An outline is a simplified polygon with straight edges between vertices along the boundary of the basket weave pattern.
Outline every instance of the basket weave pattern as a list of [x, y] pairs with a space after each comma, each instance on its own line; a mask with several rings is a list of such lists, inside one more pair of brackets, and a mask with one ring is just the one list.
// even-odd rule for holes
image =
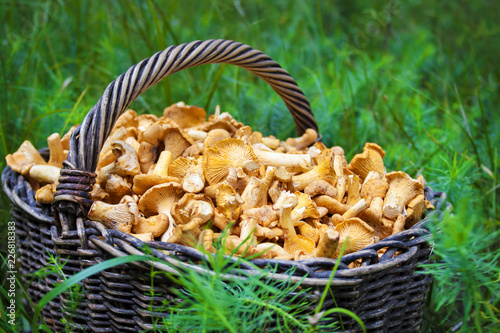
[[[12, 202], [12, 213], [16, 228], [19, 260], [24, 283], [34, 304], [63, 279], [56, 274], [49, 274], [42, 279], [30, 280], [29, 276], [49, 264], [49, 254], [58, 255], [63, 264], [62, 273], [67, 277], [104, 260], [131, 254], [143, 254], [143, 242], [125, 233], [107, 229], [102, 224], [86, 219], [86, 213], [92, 203], [90, 192], [95, 181], [95, 170], [100, 149], [119, 115], [143, 92], [166, 76], [186, 68], [209, 63], [230, 63], [245, 68], [265, 80], [281, 97], [293, 116], [299, 136], [308, 128], [318, 129], [307, 100], [298, 86], [285, 70], [263, 53], [243, 44], [222, 40], [201, 41], [170, 47], [135, 65], [108, 86], [103, 96], [72, 135], [69, 154], [62, 171], [53, 204], [41, 206], [34, 199], [34, 193], [28, 181], [7, 167], [2, 174], [3, 189]], [[435, 215], [439, 215], [446, 196], [426, 188], [426, 197], [437, 207], [423, 221], [410, 229], [391, 236], [360, 251], [344, 256], [331, 286], [335, 300], [329, 295], [324, 304], [325, 309], [337, 306], [354, 311], [363, 321], [370, 332], [418, 332], [425, 300], [433, 276], [420, 273], [418, 265], [429, 261], [431, 250], [427, 242], [429, 233], [423, 226]], [[64, 328], [63, 317], [71, 318], [74, 331], [117, 332], [133, 332], [151, 328], [154, 318], [167, 315], [159, 311], [165, 304], [177, 302], [174, 291], [180, 287], [162, 275], [150, 279], [151, 265], [156, 269], [176, 274], [189, 269], [206, 275], [212, 272], [197, 264], [205, 260], [205, 255], [195, 249], [171, 243], [148, 242], [154, 256], [169, 264], [159, 262], [125, 264], [89, 277], [80, 284], [86, 292], [72, 313], [68, 309], [72, 302], [69, 292], [63, 293], [42, 310], [42, 317], [56, 332]], [[314, 303], [318, 301], [335, 264], [333, 259], [318, 258], [299, 261], [257, 259], [251, 262], [263, 269], [278, 268], [269, 279], [282, 280], [290, 278], [286, 273], [292, 266], [295, 270], [291, 279], [310, 290], [306, 297]], [[255, 275], [254, 266], [242, 264], [240, 270], [226, 274], [223, 279], [239, 279], [241, 270]], [[344, 331], [359, 332], [359, 326], [349, 317], [342, 317]], [[360, 267], [349, 269], [348, 265], [356, 260], [361, 261]], [[380, 259], [377, 251], [383, 248], [387, 249]], [[154, 284], [154, 296], [147, 295]]]

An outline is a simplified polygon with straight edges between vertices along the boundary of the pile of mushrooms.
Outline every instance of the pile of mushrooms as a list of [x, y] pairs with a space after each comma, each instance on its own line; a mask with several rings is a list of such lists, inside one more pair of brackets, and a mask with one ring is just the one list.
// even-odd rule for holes
[[[214, 242], [220, 241], [226, 252], [238, 255], [297, 260], [315, 257], [336, 258], [343, 245], [347, 255], [412, 226], [420, 220], [425, 209], [434, 208], [424, 197], [424, 177], [413, 179], [401, 170], [387, 173], [383, 163], [384, 150], [375, 143], [366, 143], [361, 154], [357, 154], [348, 164], [341, 147], [328, 148], [317, 140], [318, 134], [310, 128], [300, 137], [281, 141], [273, 136], [266, 137], [237, 121], [217, 106], [215, 114], [208, 117], [204, 109], [179, 102], [165, 109], [162, 118], [149, 114], [138, 115], [130, 109], [119, 117], [100, 153], [97, 169], [97, 180], [92, 192], [93, 203], [87, 218], [103, 223], [108, 228], [130, 233], [144, 241], [160, 240], [200, 248], [209, 252], [215, 252]], [[28, 140], [17, 151], [6, 157], [7, 163], [13, 170], [27, 177], [36, 190], [36, 200], [41, 204], [51, 204], [60, 170], [68, 152], [69, 137], [76, 126], [61, 138], [57, 133], [48, 137], [50, 160], [46, 162]]]

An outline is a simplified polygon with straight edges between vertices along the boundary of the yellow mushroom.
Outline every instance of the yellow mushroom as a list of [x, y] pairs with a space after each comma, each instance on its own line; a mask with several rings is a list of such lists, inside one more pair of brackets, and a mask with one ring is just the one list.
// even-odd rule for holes
[[169, 217], [165, 214], [159, 213], [159, 214], [148, 217], [150, 218], [143, 217], [139, 217], [136, 225], [132, 226], [132, 232], [140, 234], [145, 233], [151, 233], [154, 237], [158, 237], [162, 235], [167, 229], [169, 225]]
[[312, 197], [319, 195], [326, 195], [331, 197], [334, 198], [337, 196], [337, 190], [334, 186], [327, 182], [323, 180], [314, 180], [309, 184], [305, 187], [304, 192]]
[[198, 243], [200, 247], [204, 250], [209, 253], [215, 253], [217, 249], [213, 246], [214, 236], [214, 232], [210, 229], [205, 229], [203, 230], [202, 230], [198, 238]]
[[408, 204], [407, 214], [405, 227], [410, 228], [421, 220], [422, 215], [426, 207], [425, 206], [425, 198], [423, 194], [420, 194], [417, 196], [411, 201]]
[[177, 178], [182, 179], [181, 184], [184, 191], [193, 193], [197, 193], [203, 190], [205, 183], [205, 179], [203, 171], [202, 158], [186, 158], [180, 157], [173, 161], [169, 168], [169, 175]]
[[151, 187], [150, 189], [143, 194], [138, 203], [139, 210], [143, 213], [146, 218], [161, 213], [169, 216], [169, 227], [162, 236], [162, 241], [166, 241], [171, 235], [172, 230], [176, 226], [174, 221], [171, 216], [171, 209], [175, 203], [176, 203], [182, 198], [182, 190], [179, 183], [166, 183]]
[[49, 183], [53, 184], [57, 183], [58, 179], [60, 175], [60, 168], [55, 166], [49, 165], [34, 165], [29, 169], [29, 174], [30, 178], [39, 182], [43, 184], [49, 184]]
[[62, 164], [66, 158], [61, 140], [59, 133], [54, 133], [48, 137], [47, 140], [50, 153], [50, 157], [48, 163], [49, 165], [54, 166], [60, 168], [62, 168]]
[[271, 150], [265, 150], [257, 147], [261, 147], [262, 146], [257, 146], [253, 145], [255, 154], [264, 164], [276, 167], [297, 168], [306, 168], [312, 166], [312, 160], [310, 155], [306, 154], [290, 154], [275, 152]]
[[29, 174], [30, 169], [35, 165], [43, 165], [47, 164], [38, 151], [33, 146], [30, 141], [24, 141], [16, 152], [12, 154], [8, 154], [6, 157], [6, 163], [12, 170], [25, 176]]
[[389, 188], [384, 201], [383, 212], [384, 216], [390, 219], [393, 219], [403, 212], [404, 207], [419, 194], [423, 194], [423, 185], [418, 181], [413, 179], [404, 172], [399, 171], [397, 172], [393, 172], [386, 174], [386, 178], [389, 184]]
[[205, 152], [208, 148], [212, 148], [217, 142], [227, 139], [231, 138], [231, 134], [227, 131], [223, 129], [215, 129], [210, 131], [209, 131], [203, 141], [203, 144], [202, 153], [206, 153]]
[[199, 226], [204, 223], [201, 218], [194, 218], [187, 223], [178, 225], [173, 229], [172, 234], [166, 241], [171, 243], [175, 243], [187, 246], [194, 246], [198, 243], [198, 238], [202, 231]]
[[308, 128], [301, 137], [297, 138], [289, 138], [285, 141], [287, 145], [291, 146], [297, 149], [298, 150], [300, 150], [309, 146], [314, 143], [317, 139], [318, 138], [318, 134], [314, 129]]
[[314, 253], [314, 257], [334, 258], [339, 242], [340, 236], [339, 232], [332, 228], [328, 228], [328, 229], [320, 234], [318, 245]]
[[222, 214], [230, 221], [236, 221], [241, 213], [243, 201], [241, 197], [230, 185], [221, 183], [216, 190], [215, 198], [217, 207], [221, 210]]
[[181, 179], [174, 177], [168, 176], [169, 170], [170, 165], [172, 160], [172, 153], [169, 151], [163, 151], [160, 155], [158, 161], [150, 174], [144, 174], [136, 175], [133, 180], [133, 192], [136, 194], [142, 194], [152, 187], [156, 185], [171, 182], [180, 183]]
[[136, 224], [136, 220], [138, 219], [136, 205], [135, 203], [126, 203], [113, 205], [99, 201], [95, 201], [92, 205], [87, 216], [89, 219], [100, 222], [108, 228], [130, 233], [133, 225]]
[[173, 205], [170, 211], [172, 217], [177, 225], [187, 223], [191, 220], [195, 218], [200, 219], [201, 223], [205, 223], [214, 217], [214, 207], [211, 200], [203, 194], [186, 193], [180, 200]]
[[300, 191], [304, 190], [306, 186], [310, 183], [315, 180], [323, 180], [333, 185], [336, 183], [336, 177], [335, 172], [332, 166], [331, 160], [328, 158], [324, 158], [319, 165], [315, 166], [309, 171], [303, 173], [292, 177], [292, 180], [289, 185], [293, 188], [294, 191]]
[[368, 175], [370, 171], [374, 171], [384, 175], [385, 169], [383, 162], [383, 158], [385, 155], [385, 151], [378, 145], [374, 143], [366, 143], [363, 149], [363, 153], [355, 155], [349, 164], [348, 169], [357, 174], [360, 178], [364, 180]]
[[36, 191], [35, 198], [35, 200], [41, 204], [51, 204], [55, 193], [56, 191], [56, 185], [54, 184], [47, 184]]
[[214, 144], [213, 148], [208, 148], [205, 153], [203, 159], [203, 166], [206, 180], [211, 185], [215, 184], [220, 182], [228, 177], [230, 168], [241, 168], [244, 173], [249, 176], [259, 177], [259, 176], [263, 167], [262, 163], [258, 160], [250, 146], [243, 143], [243, 141], [236, 139], [225, 139]]
[[338, 247], [336, 253], [337, 256], [340, 250], [344, 245], [347, 242], [344, 254], [347, 254], [355, 252], [373, 243], [374, 241], [374, 230], [367, 224], [358, 218], [351, 218], [335, 226], [335, 230], [339, 232], [340, 236]]
[[194, 106], [187, 105], [183, 102], [179, 102], [166, 108], [163, 112], [163, 117], [168, 118], [176, 122], [183, 129], [187, 128], [196, 127], [202, 125], [206, 120], [206, 111], [202, 108]]
[[164, 130], [164, 149], [170, 151], [172, 154], [172, 159], [175, 160], [182, 155], [184, 151], [195, 143], [193, 139], [188, 135], [180, 128], [175, 127], [171, 127]]

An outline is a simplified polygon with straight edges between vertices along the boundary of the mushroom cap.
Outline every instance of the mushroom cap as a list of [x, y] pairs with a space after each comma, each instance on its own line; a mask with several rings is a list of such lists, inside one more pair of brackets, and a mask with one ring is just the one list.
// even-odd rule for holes
[[26, 140], [21, 145], [19, 149], [14, 153], [6, 156], [6, 163], [12, 170], [16, 172], [24, 175], [28, 175], [30, 168], [34, 165], [44, 165], [47, 163], [45, 161], [31, 143], [30, 141]]
[[221, 183], [215, 191], [215, 198], [217, 207], [221, 210], [222, 214], [229, 220], [236, 221], [240, 215], [241, 212], [243, 201], [240, 195], [230, 185]]
[[205, 223], [206, 222], [214, 217], [214, 207], [210, 198], [209, 198], [203, 194], [186, 193], [178, 202], [173, 205], [171, 210], [171, 214], [173, 218], [177, 224], [185, 224], [192, 220], [196, 218], [200, 219], [201, 223]]
[[401, 214], [405, 206], [418, 195], [423, 193], [423, 185], [417, 180], [412, 179], [409, 175], [401, 171], [386, 173], [386, 178], [389, 183], [389, 187], [384, 200], [383, 213], [387, 218], [392, 219], [396, 218], [400, 214]]
[[211, 148], [219, 141], [231, 138], [231, 134], [227, 131], [223, 129], [214, 129], [210, 131], [209, 131], [203, 141], [203, 150], [201, 151], [205, 152], [207, 148]]
[[54, 184], [47, 184], [36, 191], [35, 198], [35, 200], [41, 204], [51, 204], [53, 199], [53, 197], [56, 191], [56, 185]]
[[154, 237], [158, 237], [162, 235], [167, 229], [169, 225], [169, 219], [168, 215], [159, 213], [161, 214], [154, 215], [148, 218], [143, 217], [139, 217], [136, 225], [132, 226], [132, 232], [138, 234], [147, 233], [151, 233]]
[[373, 243], [374, 241], [374, 229], [360, 219], [358, 218], [350, 218], [339, 224], [335, 226], [335, 230], [340, 233], [340, 242], [338, 248], [339, 249], [343, 246], [344, 242], [347, 242], [346, 248], [344, 254], [355, 252]]
[[247, 175], [258, 177], [263, 166], [261, 162], [257, 158], [252, 150], [251, 146], [244, 144], [240, 139], [226, 139], [215, 143], [214, 147], [206, 150], [203, 159], [203, 166], [206, 180], [211, 186], [223, 180], [228, 176], [230, 167], [236, 168], [241, 167]]
[[169, 168], [169, 174], [172, 176], [177, 177], [182, 179], [182, 185], [183, 189], [187, 192], [197, 193], [204, 189], [205, 183], [205, 179], [203, 171], [202, 162], [202, 157], [194, 158], [188, 158], [180, 157], [173, 161]]
[[333, 185], [336, 183], [337, 179], [335, 172], [332, 165], [332, 158], [324, 158], [319, 164], [315, 166], [310, 170], [301, 174], [292, 177], [292, 182], [290, 183], [294, 190], [299, 191], [304, 190], [306, 186], [315, 180], [323, 180]]
[[163, 117], [171, 119], [177, 123], [182, 129], [187, 128], [199, 126], [205, 123], [207, 114], [205, 110], [199, 107], [187, 105], [183, 102], [179, 102], [164, 109], [163, 113]]
[[296, 191], [294, 194], [297, 198], [297, 202], [296, 206], [292, 209], [292, 220], [295, 221], [311, 217], [312, 218], [319, 218], [319, 214], [316, 203], [313, 201], [309, 195], [301, 192]]
[[367, 176], [370, 171], [375, 171], [384, 175], [385, 169], [383, 162], [383, 158], [385, 155], [385, 151], [378, 145], [374, 143], [366, 143], [363, 149], [363, 153], [355, 155], [349, 164], [347, 168], [353, 172], [358, 175], [364, 180]]
[[141, 174], [134, 177], [133, 182], [133, 187], [132, 189], [135, 194], [143, 194], [152, 187], [158, 185], [168, 183], [180, 183], [181, 179], [174, 177], [166, 176], [168, 177], [163, 177], [159, 175], [153, 174]]
[[366, 181], [363, 185], [360, 193], [361, 197], [367, 199], [369, 202], [368, 198], [370, 198], [379, 197], [384, 198], [386, 194], [389, 187], [389, 185], [387, 181], [383, 179], [370, 178], [367, 182]]
[[172, 182], [169, 183], [161, 184], [152, 187], [144, 193], [139, 201], [138, 206], [140, 211], [147, 217], [149, 217], [161, 213], [169, 215], [170, 211], [174, 204], [178, 202], [182, 197], [182, 190], [180, 184]]
[[123, 177], [126, 176], [134, 176], [140, 174], [141, 170], [137, 154], [134, 148], [130, 145], [121, 140], [117, 140], [111, 143], [111, 149], [113, 153], [117, 157], [113, 168], [110, 172]]
[[116, 129], [123, 126], [123, 127], [127, 128], [132, 127], [138, 127], [138, 123], [137, 114], [134, 110], [130, 109], [129, 109], [120, 115], [120, 116], [116, 121], [112, 130]]
[[180, 128], [176, 127], [171, 127], [164, 130], [164, 140], [165, 150], [172, 151], [172, 159], [174, 160], [181, 156], [185, 150], [196, 142]]
[[135, 203], [127, 203], [112, 205], [99, 201], [95, 201], [92, 205], [87, 216], [88, 219], [100, 222], [108, 228], [130, 233], [132, 225], [135, 224], [138, 217], [136, 213]]

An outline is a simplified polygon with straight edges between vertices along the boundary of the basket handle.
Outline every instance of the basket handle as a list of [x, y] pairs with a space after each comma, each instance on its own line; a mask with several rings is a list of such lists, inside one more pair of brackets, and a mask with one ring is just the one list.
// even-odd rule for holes
[[[308, 127], [318, 131], [318, 127], [311, 110], [309, 102], [288, 72], [281, 68], [279, 64], [263, 53], [247, 45], [232, 41], [219, 39], [219, 40], [196, 41], [175, 46], [171, 46], [138, 63], [119, 76], [116, 80], [110, 83], [97, 103], [89, 112], [80, 126], [74, 132], [71, 138], [69, 153], [64, 165], [59, 182], [79, 183], [81, 189], [84, 182], [91, 186], [93, 182], [92, 177], [97, 165], [100, 150], [111, 131], [115, 122], [118, 118], [138, 96], [163, 78], [184, 69], [200, 65], [212, 63], [226, 63], [236, 65], [248, 70], [266, 81], [283, 100], [293, 117], [298, 134], [302, 135]], [[64, 201], [76, 201], [71, 196], [78, 194], [70, 190], [71, 186], [61, 186], [55, 196], [53, 203]], [[82, 199], [89, 200], [89, 195]], [[84, 177], [84, 181], [76, 179]]]

